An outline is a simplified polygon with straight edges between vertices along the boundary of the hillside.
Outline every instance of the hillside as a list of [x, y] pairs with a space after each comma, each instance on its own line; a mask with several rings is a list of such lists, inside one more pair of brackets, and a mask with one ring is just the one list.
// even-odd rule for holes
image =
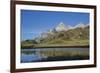
[[68, 41], [77, 41], [75, 42], [80, 41], [82, 44], [81, 40], [86, 40], [88, 45], [89, 33], [89, 27], [85, 27], [87, 28], [78, 28], [66, 31], [57, 32], [53, 32], [53, 34], [51, 34], [49, 33], [47, 37], [43, 38], [41, 38], [39, 43], [43, 43], [47, 44], [45, 43], [52, 44], [57, 44], [57, 43], [61, 44], [68, 43]]

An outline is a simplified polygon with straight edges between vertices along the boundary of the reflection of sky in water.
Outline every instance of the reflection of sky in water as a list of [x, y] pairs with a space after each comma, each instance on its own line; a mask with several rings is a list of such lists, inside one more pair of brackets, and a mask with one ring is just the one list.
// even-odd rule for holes
[[33, 54], [21, 54], [21, 61], [24, 62], [29, 62], [34, 61], [41, 60], [41, 57], [37, 55]]

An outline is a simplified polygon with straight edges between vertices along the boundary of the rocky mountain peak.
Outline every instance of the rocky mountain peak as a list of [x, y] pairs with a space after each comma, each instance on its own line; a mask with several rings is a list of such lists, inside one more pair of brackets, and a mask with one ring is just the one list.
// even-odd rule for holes
[[70, 26], [69, 28], [69, 25], [65, 25], [62, 21], [61, 23], [56, 26], [58, 27], [55, 27], [56, 31], [65, 31], [69, 30]]

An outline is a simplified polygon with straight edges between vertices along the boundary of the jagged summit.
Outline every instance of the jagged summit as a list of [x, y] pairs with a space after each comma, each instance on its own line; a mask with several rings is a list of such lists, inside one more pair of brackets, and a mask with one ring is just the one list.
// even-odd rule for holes
[[65, 28], [65, 24], [62, 22], [61, 22], [57, 25], [60, 26], [64, 26]]
[[55, 27], [56, 31], [66, 31], [70, 29], [70, 26], [69, 25], [65, 25], [62, 21], [61, 23], [56, 26], [58, 27]]

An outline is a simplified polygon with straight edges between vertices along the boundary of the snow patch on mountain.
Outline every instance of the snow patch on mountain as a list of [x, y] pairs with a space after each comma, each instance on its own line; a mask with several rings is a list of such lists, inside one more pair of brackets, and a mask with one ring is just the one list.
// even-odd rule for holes
[[55, 27], [56, 32], [57, 31], [65, 31], [69, 30], [71, 26], [67, 25], [65, 25], [62, 21], [60, 24], [59, 23], [57, 27]]
[[88, 25], [82, 24], [84, 23], [80, 23], [76, 25], [75, 24], [74, 28], [84, 28]]

